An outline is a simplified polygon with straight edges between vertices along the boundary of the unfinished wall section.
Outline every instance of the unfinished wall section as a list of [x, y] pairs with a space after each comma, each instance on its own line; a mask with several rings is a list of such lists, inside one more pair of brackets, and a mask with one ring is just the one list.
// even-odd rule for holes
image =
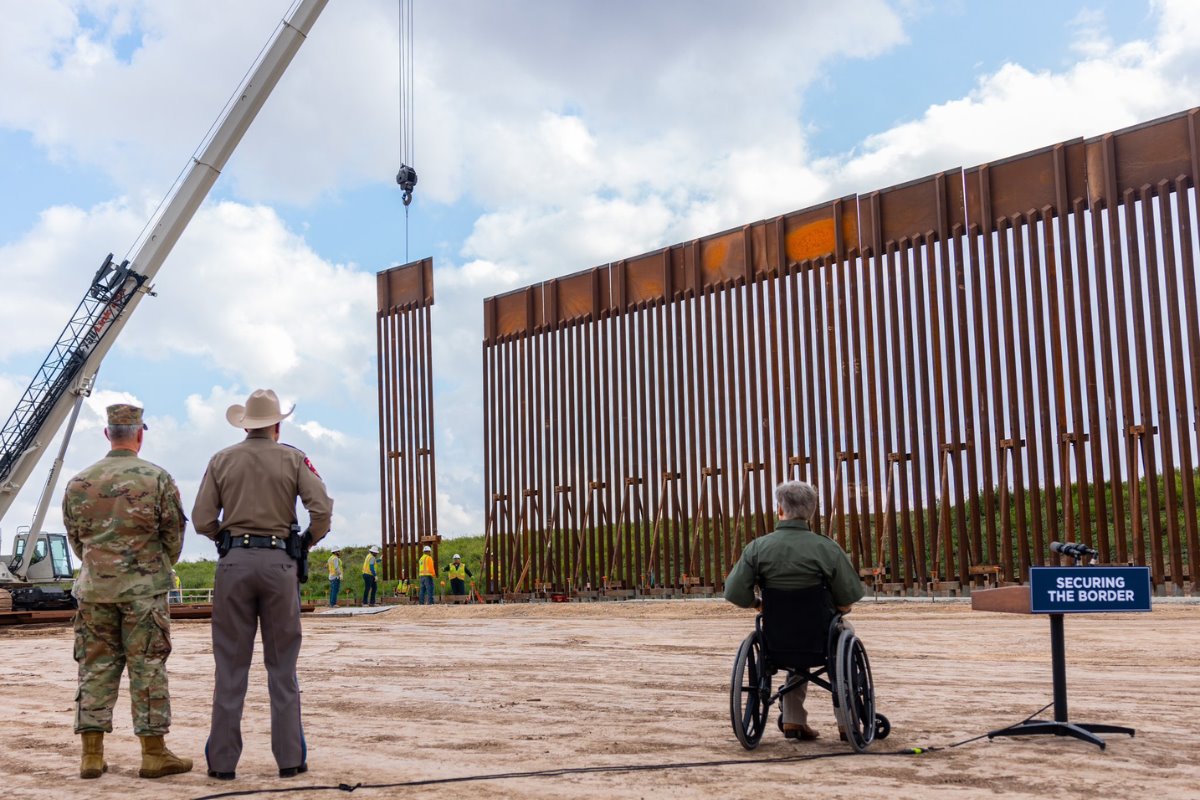
[[430, 321], [433, 292], [432, 258], [377, 272], [377, 336], [380, 438], [380, 470], [383, 578], [389, 580], [404, 578], [414, 579], [423, 544], [432, 545], [436, 561], [439, 538], [437, 531]]

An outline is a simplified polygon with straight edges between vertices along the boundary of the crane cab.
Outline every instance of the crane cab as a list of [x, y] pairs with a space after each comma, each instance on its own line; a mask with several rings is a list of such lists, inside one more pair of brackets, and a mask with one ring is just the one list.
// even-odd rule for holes
[[74, 573], [70, 548], [65, 534], [42, 531], [32, 535], [23, 527], [14, 538], [12, 554], [0, 556], [0, 586], [11, 594], [11, 604], [14, 609], [36, 610], [73, 607], [75, 603], [70, 591]]

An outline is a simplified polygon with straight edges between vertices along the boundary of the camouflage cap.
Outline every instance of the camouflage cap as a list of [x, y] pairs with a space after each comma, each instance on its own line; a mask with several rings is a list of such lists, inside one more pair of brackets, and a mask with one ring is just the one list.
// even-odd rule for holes
[[112, 426], [134, 426], [139, 425], [145, 430], [149, 428], [143, 421], [143, 409], [129, 404], [115, 404], [107, 407], [107, 425]]

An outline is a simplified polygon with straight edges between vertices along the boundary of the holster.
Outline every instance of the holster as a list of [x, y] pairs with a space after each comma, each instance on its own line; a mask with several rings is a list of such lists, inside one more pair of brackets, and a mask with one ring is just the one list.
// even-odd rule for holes
[[218, 558], [223, 558], [230, 550], [232, 546], [232, 536], [228, 531], [223, 530], [218, 533], [216, 541]]
[[298, 578], [300, 583], [306, 583], [309, 577], [309, 550], [311, 546], [311, 533], [307, 530], [301, 535], [301, 527], [294, 522], [290, 528], [290, 533], [286, 545], [286, 551], [290, 557], [297, 561]]

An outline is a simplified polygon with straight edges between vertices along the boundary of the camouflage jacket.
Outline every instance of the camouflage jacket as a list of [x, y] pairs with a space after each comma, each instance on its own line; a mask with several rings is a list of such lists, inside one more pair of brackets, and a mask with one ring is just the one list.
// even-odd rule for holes
[[182, 507], [178, 488], [168, 472], [126, 450], [113, 450], [103, 459], [84, 470], [70, 480], [65, 490], [63, 502], [63, 517], [70, 543], [82, 565], [74, 590], [77, 599], [84, 602], [113, 603], [166, 593], [170, 587], [171, 565], [179, 559], [187, 520]]

